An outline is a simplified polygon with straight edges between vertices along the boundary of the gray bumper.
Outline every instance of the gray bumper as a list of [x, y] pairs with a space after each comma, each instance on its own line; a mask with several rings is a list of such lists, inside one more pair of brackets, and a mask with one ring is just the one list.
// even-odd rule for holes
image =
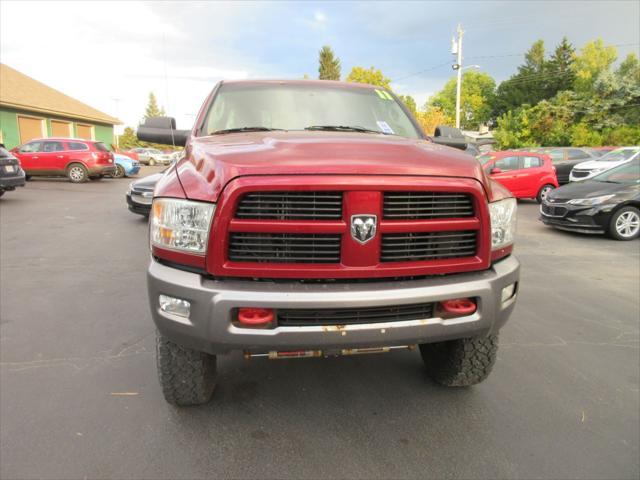
[[[363, 283], [307, 284], [292, 282], [260, 282], [245, 280], [211, 280], [200, 275], [171, 268], [152, 260], [148, 272], [148, 290], [152, 316], [159, 330], [174, 341], [189, 347], [211, 353], [222, 353], [234, 350], [259, 351], [309, 349], [329, 351], [333, 349], [418, 344], [495, 333], [505, 324], [515, 305], [517, 294], [504, 302], [500, 301], [502, 289], [519, 280], [519, 261], [512, 255], [485, 271], [419, 280]], [[475, 297], [479, 298], [477, 311], [472, 315], [447, 320], [439, 318], [382, 323], [335, 326], [282, 327], [260, 330], [235, 327], [231, 322], [232, 310], [239, 307], [286, 308], [341, 308], [395, 305], [433, 302], [463, 297]], [[160, 311], [158, 297], [162, 294], [191, 301], [190, 319], [180, 317]]]

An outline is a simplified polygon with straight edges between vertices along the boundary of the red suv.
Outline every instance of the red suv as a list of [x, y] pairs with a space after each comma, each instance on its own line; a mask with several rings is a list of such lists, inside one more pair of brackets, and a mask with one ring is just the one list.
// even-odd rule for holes
[[72, 183], [79, 183], [84, 182], [88, 179], [99, 179], [106, 175], [111, 175], [115, 173], [114, 156], [103, 143], [89, 140], [62, 138], [33, 139], [27, 143], [13, 149], [12, 153], [19, 159], [27, 179], [33, 176], [67, 176]]
[[477, 157], [486, 173], [505, 187], [517, 198], [535, 198], [540, 204], [550, 191], [558, 186], [556, 171], [549, 156], [545, 154], [515, 151], [503, 151], [501, 152], [493, 152]]

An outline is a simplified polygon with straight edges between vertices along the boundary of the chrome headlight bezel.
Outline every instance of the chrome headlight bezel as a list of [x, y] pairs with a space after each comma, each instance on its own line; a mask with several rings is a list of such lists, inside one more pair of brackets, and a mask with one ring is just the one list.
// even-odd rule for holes
[[489, 203], [489, 211], [491, 223], [491, 246], [492, 250], [497, 250], [513, 244], [515, 238], [517, 215], [517, 202], [515, 198], [508, 198]]
[[212, 203], [198, 202], [183, 199], [165, 198], [154, 198], [150, 214], [149, 231], [151, 245], [159, 248], [199, 255], [205, 255], [209, 241], [209, 234], [215, 210], [216, 205]]

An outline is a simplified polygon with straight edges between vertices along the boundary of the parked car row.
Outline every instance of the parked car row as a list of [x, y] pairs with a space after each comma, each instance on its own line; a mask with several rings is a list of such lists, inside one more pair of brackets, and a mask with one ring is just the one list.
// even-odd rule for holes
[[163, 152], [155, 148], [149, 148], [137, 147], [139, 148], [134, 148], [123, 153], [134, 158], [143, 164], [152, 166], [157, 165], [168, 165], [179, 157], [181, 152]]
[[15, 190], [16, 187], [21, 187], [25, 185], [25, 173], [22, 169], [18, 159], [7, 150], [3, 144], [0, 144], [0, 196], [4, 195], [5, 192]]

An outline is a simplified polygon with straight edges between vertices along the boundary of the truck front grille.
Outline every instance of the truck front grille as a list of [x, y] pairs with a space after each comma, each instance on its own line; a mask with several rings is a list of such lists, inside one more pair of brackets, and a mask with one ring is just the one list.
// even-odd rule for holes
[[238, 262], [281, 263], [338, 263], [340, 259], [340, 235], [322, 234], [292, 234], [246, 233], [231, 233], [229, 243], [229, 259]]
[[428, 319], [433, 317], [433, 303], [416, 304], [375, 307], [329, 309], [283, 309], [277, 311], [277, 318], [279, 326], [312, 326], [335, 325], [364, 324]]
[[469, 217], [474, 215], [473, 203], [469, 195], [460, 193], [440, 192], [384, 192], [383, 214], [385, 219], [399, 219], [406, 220], [429, 219], [452, 218]]
[[476, 243], [477, 231], [446, 231], [444, 232], [409, 233], [399, 233], [382, 235], [381, 262], [401, 262], [435, 260], [475, 256], [477, 248]]
[[342, 192], [315, 191], [293, 191], [289, 192], [275, 191], [264, 191], [245, 194], [241, 199], [236, 211], [236, 217], [244, 219], [304, 220], [331, 220], [342, 219]]

